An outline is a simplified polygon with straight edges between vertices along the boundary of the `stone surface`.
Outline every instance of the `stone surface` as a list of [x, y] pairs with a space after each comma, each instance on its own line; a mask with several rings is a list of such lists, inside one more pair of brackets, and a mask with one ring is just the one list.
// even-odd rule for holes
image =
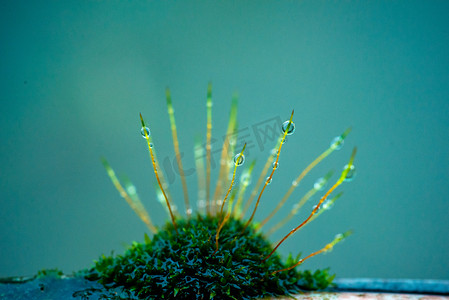
[[357, 293], [341, 292], [333, 293], [322, 292], [318, 293], [307, 293], [302, 295], [298, 295], [295, 299], [310, 300], [334, 300], [338, 299], [353, 300], [361, 299], [384, 300], [445, 300], [449, 299], [449, 296], [418, 295], [420, 294], [402, 294], [380, 293]]
[[361, 291], [384, 292], [406, 293], [429, 294], [434, 294], [449, 295], [449, 281], [445, 280], [422, 280], [400, 279], [387, 279], [356, 278], [352, 279], [337, 279], [333, 282], [337, 285], [339, 291]]
[[[338, 285], [333, 291], [305, 293], [294, 297], [297, 299], [321, 299], [325, 300], [342, 299], [365, 299], [394, 300], [403, 299], [436, 300], [449, 299], [449, 281], [421, 280], [396, 280], [374, 279], [339, 279], [334, 282]], [[11, 278], [0, 280], [0, 299], [11, 300], [34, 300], [67, 299], [92, 300], [109, 299], [121, 292], [118, 291], [107, 291], [99, 284], [77, 277], [71, 277], [63, 276], [62, 278], [50, 277], [46, 277], [37, 279], [29, 278]], [[292, 299], [290, 298], [278, 298], [281, 299]]]

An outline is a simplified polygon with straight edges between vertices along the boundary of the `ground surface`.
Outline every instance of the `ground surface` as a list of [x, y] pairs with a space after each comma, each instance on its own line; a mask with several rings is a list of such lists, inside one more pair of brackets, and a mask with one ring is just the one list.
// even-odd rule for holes
[[[341, 279], [336, 281], [337, 287], [334, 291], [306, 293], [295, 297], [298, 299], [323, 299], [327, 300], [338, 299], [377, 299], [381, 300], [394, 299], [409, 299], [432, 300], [449, 299], [449, 281], [442, 281], [392, 280], [368, 279]], [[88, 300], [111, 299], [118, 291], [107, 294], [102, 286], [96, 283], [81, 278], [65, 277], [62, 278], [48, 277], [38, 279], [14, 278], [2, 279], [0, 285], [0, 299], [10, 300], [24, 300], [77, 299]], [[396, 293], [390, 292], [401, 292], [404, 294]]]

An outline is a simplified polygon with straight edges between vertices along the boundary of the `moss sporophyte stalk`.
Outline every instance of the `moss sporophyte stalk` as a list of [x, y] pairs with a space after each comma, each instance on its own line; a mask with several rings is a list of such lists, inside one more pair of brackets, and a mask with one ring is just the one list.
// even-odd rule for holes
[[306, 167], [292, 182], [290, 187], [272, 212], [259, 223], [255, 223], [257, 208], [263, 204], [263, 196], [279, 165], [279, 158], [287, 135], [295, 133], [294, 113], [279, 127], [279, 136], [249, 196], [245, 201], [245, 193], [251, 182], [255, 161], [245, 165], [245, 154], [246, 144], [240, 149], [236, 149], [237, 131], [237, 101], [235, 96], [231, 104], [230, 116], [225, 140], [222, 149], [217, 183], [212, 191], [211, 182], [212, 98], [212, 88], [209, 83], [206, 100], [207, 115], [205, 156], [202, 145], [202, 140], [198, 140], [194, 151], [198, 183], [198, 193], [195, 204], [191, 203], [183, 169], [170, 90], [166, 90], [166, 98], [175, 154], [183, 189], [185, 214], [178, 211], [156, 157], [157, 146], [153, 145], [151, 131], [140, 114], [141, 134], [146, 141], [157, 184], [156, 194], [166, 209], [170, 221], [162, 227], [155, 226], [130, 180], [120, 182], [107, 160], [102, 160], [109, 176], [118, 191], [148, 228], [152, 236], [144, 234], [144, 242], [134, 242], [123, 255], [101, 256], [85, 276], [89, 279], [98, 281], [108, 289], [119, 289], [126, 294], [126, 298], [141, 299], [250, 299], [274, 296], [288, 296], [302, 291], [325, 289], [330, 285], [334, 277], [328, 269], [313, 271], [300, 271], [297, 267], [310, 257], [330, 250], [339, 242], [348, 236], [350, 232], [339, 234], [321, 249], [302, 258], [290, 256], [284, 261], [276, 251], [292, 235], [331, 207], [342, 193], [330, 197], [331, 193], [341, 184], [352, 179], [355, 173], [353, 162], [356, 152], [355, 148], [337, 180], [316, 204], [306, 219], [301, 221], [278, 242], [270, 241], [267, 236], [280, 229], [288, 221], [295, 217], [300, 208], [316, 193], [322, 190], [331, 177], [332, 172], [317, 180], [313, 187], [293, 207], [290, 213], [279, 223], [274, 225], [264, 233], [262, 229], [287, 201], [300, 182], [317, 164], [334, 151], [342, 147], [350, 129], [333, 139], [329, 147]]

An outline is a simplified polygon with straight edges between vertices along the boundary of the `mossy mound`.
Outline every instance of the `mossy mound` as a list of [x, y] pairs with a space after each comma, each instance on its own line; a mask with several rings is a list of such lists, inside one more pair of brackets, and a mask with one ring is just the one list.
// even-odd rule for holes
[[267, 239], [250, 227], [241, 235], [244, 225], [240, 220], [230, 219], [220, 232], [219, 249], [215, 256], [215, 237], [218, 221], [217, 217], [205, 217], [200, 215], [189, 220], [177, 219], [178, 235], [172, 224], [168, 224], [150, 240], [146, 235], [145, 243], [135, 243], [122, 255], [108, 257], [103, 255], [87, 275], [89, 279], [98, 281], [107, 287], [120, 287], [129, 292], [131, 296], [141, 299], [247, 299], [289, 295], [305, 290], [323, 289], [329, 286], [334, 276], [330, 276], [327, 269], [315, 271], [313, 274], [309, 271], [300, 272], [294, 269], [272, 275], [274, 271], [285, 268], [297, 262], [290, 256], [284, 264], [276, 253], [266, 261], [262, 261], [273, 249]]

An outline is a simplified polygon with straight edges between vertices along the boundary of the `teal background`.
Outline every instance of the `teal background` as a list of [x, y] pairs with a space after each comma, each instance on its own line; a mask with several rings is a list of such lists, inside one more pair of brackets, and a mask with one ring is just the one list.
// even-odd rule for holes
[[[309, 259], [301, 268], [329, 267], [341, 277], [422, 278], [449, 279], [449, 90], [449, 1], [90, 1], [3, 1], [0, 5], [0, 202], [0, 276], [31, 275], [40, 269], [57, 267], [68, 273], [89, 266], [101, 253], [122, 252], [124, 243], [142, 239], [146, 228], [117, 193], [106, 175], [98, 157], [105, 155], [118, 174], [126, 173], [135, 184], [155, 223], [162, 225], [167, 216], [155, 197], [153, 185], [155, 181], [144, 140], [140, 137], [138, 116], [141, 111], [150, 126], [159, 156], [174, 158], [164, 94], [165, 86], [171, 87], [180, 142], [186, 168], [194, 166], [192, 150], [195, 136], [206, 132], [205, 96], [209, 80], [214, 84], [213, 135], [220, 139], [225, 133], [231, 96], [237, 90], [239, 94], [239, 125], [243, 128], [276, 117], [286, 120], [294, 107], [296, 130], [282, 149], [279, 168], [262, 199], [255, 218], [260, 221], [271, 211], [300, 171], [328, 146], [332, 138], [351, 126], [353, 130], [342, 149], [329, 157], [306, 178], [276, 219], [280, 220], [317, 179], [330, 169], [339, 170], [346, 164], [353, 146], [359, 149], [356, 159], [357, 176], [353, 182], [342, 185], [343, 196], [332, 209], [289, 239], [280, 249], [281, 254], [317, 251], [338, 233], [352, 228], [355, 234], [328, 254]], [[302, 220], [319, 198], [315, 196], [302, 213], [273, 237], [275, 242]], [[256, 158], [258, 162], [255, 173], [259, 173], [269, 151], [253, 150], [247, 159]], [[178, 177], [170, 188], [179, 206], [183, 206], [181, 182]], [[191, 200], [197, 196], [196, 175], [187, 178]]]

